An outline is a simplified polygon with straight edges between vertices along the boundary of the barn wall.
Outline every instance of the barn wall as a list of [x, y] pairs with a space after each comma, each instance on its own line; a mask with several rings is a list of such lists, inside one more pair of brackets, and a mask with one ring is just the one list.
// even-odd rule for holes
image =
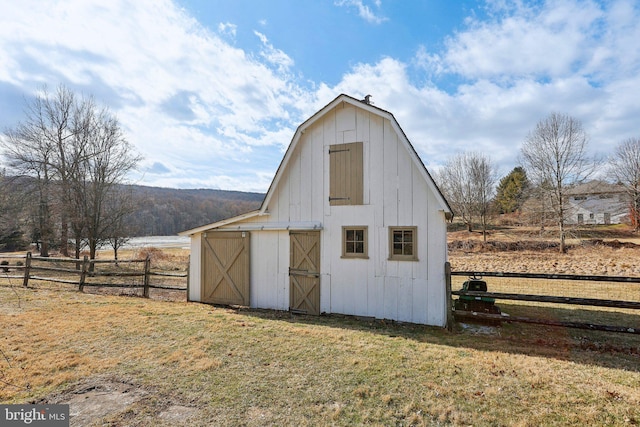
[[[390, 121], [346, 103], [329, 112], [305, 130], [293, 152], [268, 208], [271, 221], [320, 221], [323, 226], [321, 242], [321, 311], [392, 319], [411, 322], [445, 325], [444, 264], [446, 257], [446, 229], [443, 213], [438, 211], [439, 204], [425, 181], [421, 166], [416, 165]], [[328, 201], [329, 185], [329, 145], [353, 142], [363, 142], [364, 204], [359, 206], [330, 206]], [[418, 226], [418, 262], [388, 260], [389, 253], [389, 226], [414, 226]], [[368, 226], [368, 259], [341, 259], [342, 225]], [[288, 288], [288, 277], [278, 277], [278, 286]], [[288, 260], [288, 253], [279, 245], [280, 257]], [[289, 300], [283, 299], [278, 302], [286, 306]]]
[[188, 301], [200, 301], [201, 291], [201, 274], [202, 242], [202, 234], [199, 233], [191, 236], [190, 245], [190, 261], [189, 272], [190, 270], [188, 285]]
[[[251, 231], [250, 250], [250, 306], [256, 308], [264, 308], [280, 310], [288, 310], [289, 298], [289, 280], [288, 276], [289, 260], [289, 235], [287, 230], [282, 231]], [[202, 233], [191, 235], [191, 244], [190, 271], [197, 274], [190, 274], [188, 286], [188, 297], [190, 301], [201, 301], [201, 285]], [[244, 224], [259, 222], [259, 218], [241, 222]], [[225, 230], [224, 226], [217, 230]]]
[[444, 264], [448, 261], [446, 219], [443, 211], [437, 209], [438, 204], [434, 194], [429, 191], [429, 207], [427, 215], [428, 220], [429, 246], [428, 268], [429, 272], [427, 292], [427, 307], [426, 318], [424, 323], [433, 325], [446, 326], [446, 302], [445, 275]]
[[[446, 320], [444, 264], [447, 258], [446, 241], [446, 224], [441, 204], [427, 183], [422, 166], [413, 159], [395, 125], [386, 118], [343, 102], [317, 119], [299, 135], [300, 139], [293, 149], [267, 206], [267, 216], [258, 216], [231, 224], [222, 229], [254, 223], [300, 224], [312, 222], [321, 224], [321, 281], [320, 298], [321, 312], [348, 314], [443, 326]], [[277, 231], [251, 230], [251, 280], [250, 303], [252, 307], [287, 310], [289, 306], [289, 231], [282, 229]], [[329, 145], [352, 142], [363, 142], [363, 206], [329, 206]], [[418, 262], [389, 260], [389, 226], [418, 226]], [[344, 225], [368, 227], [368, 259], [342, 259], [342, 229]], [[199, 236], [192, 237], [191, 271], [199, 272], [201, 246]], [[190, 278], [189, 296], [192, 301], [200, 298], [199, 275], [195, 274]]]
[[251, 280], [250, 307], [280, 310], [288, 310], [289, 306], [288, 263], [289, 265], [289, 237], [287, 231], [257, 231], [251, 233]]

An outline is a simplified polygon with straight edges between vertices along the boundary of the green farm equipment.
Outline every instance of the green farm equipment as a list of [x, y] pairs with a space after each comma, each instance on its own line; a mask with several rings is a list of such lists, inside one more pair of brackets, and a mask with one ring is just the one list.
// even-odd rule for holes
[[[501, 310], [495, 303], [495, 299], [490, 297], [474, 295], [460, 295], [458, 299], [454, 301], [454, 315], [457, 319], [463, 317], [455, 312], [461, 312], [484, 313], [501, 315]], [[464, 282], [460, 292], [487, 292], [487, 282], [478, 277], [473, 276]], [[475, 318], [482, 323], [495, 324], [500, 325], [500, 319], [483, 319], [479, 318]], [[465, 314], [464, 319], [468, 320], [471, 317]]]

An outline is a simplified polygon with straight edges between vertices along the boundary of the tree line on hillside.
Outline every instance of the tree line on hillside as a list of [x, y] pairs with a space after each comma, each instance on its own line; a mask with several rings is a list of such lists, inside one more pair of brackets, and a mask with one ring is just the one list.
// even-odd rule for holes
[[131, 231], [130, 236], [173, 235], [186, 230], [258, 209], [265, 195], [257, 193], [202, 189], [175, 189], [133, 186], [136, 203], [135, 213], [128, 216], [127, 223]]
[[605, 172], [607, 178], [623, 187], [629, 211], [629, 221], [637, 232], [640, 225], [640, 138], [631, 138], [621, 141], [608, 159], [599, 159], [588, 156], [588, 136], [580, 121], [566, 114], [553, 113], [536, 123], [535, 128], [528, 133], [523, 143], [520, 154], [521, 166], [516, 167], [498, 181], [495, 167], [490, 158], [483, 153], [467, 152], [452, 156], [434, 177], [461, 222], [471, 231], [478, 224], [486, 241], [488, 220], [492, 215], [509, 214], [531, 210], [539, 217], [541, 227], [551, 222], [557, 226], [560, 251], [566, 252], [567, 221], [571, 208], [568, 202], [568, 194], [575, 186]]
[[[116, 239], [111, 235], [106, 236], [102, 244], [118, 248], [131, 237], [169, 235], [175, 235], [179, 232], [251, 211], [259, 208], [265, 194], [232, 191], [205, 189], [176, 189], [120, 184], [118, 191], [128, 194], [132, 209], [124, 214]], [[26, 249], [32, 241], [36, 243], [41, 238], [38, 228], [37, 214], [33, 214], [34, 198], [28, 196], [29, 191], [35, 184], [27, 177], [7, 177], [0, 173], [0, 250], [12, 251]], [[61, 252], [59, 239], [55, 238], [49, 242], [49, 247]], [[57, 236], [60, 232], [59, 225], [53, 225]]]
[[82, 251], [88, 250], [90, 259], [95, 259], [97, 248], [108, 243], [116, 252], [131, 236], [154, 235], [173, 235], [181, 231], [254, 209], [259, 206], [263, 196], [255, 193], [219, 192], [212, 190], [177, 190], [127, 185], [126, 177], [138, 164], [141, 159], [125, 138], [117, 118], [105, 107], [97, 105], [92, 97], [79, 96], [64, 86], [59, 86], [52, 94], [45, 86], [34, 99], [26, 104], [24, 120], [11, 129], [5, 130], [0, 138], [0, 148], [7, 170], [0, 171], [0, 250], [22, 250], [34, 241], [41, 256], [49, 256], [50, 249], [56, 249], [61, 255], [79, 258]]

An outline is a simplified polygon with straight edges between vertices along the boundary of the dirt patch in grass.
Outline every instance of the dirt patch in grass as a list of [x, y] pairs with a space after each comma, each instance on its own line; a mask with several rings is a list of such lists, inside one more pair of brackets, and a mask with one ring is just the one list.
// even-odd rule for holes
[[81, 381], [68, 387], [64, 390], [45, 397], [36, 403], [41, 404], [68, 404], [70, 408], [70, 426], [87, 426], [95, 424], [97, 420], [120, 420], [135, 417], [138, 412], [147, 412], [152, 413], [163, 423], [186, 422], [197, 413], [197, 408], [175, 403], [174, 399], [168, 396], [161, 396], [156, 391], [116, 378], [98, 375]]
[[84, 381], [64, 392], [43, 399], [37, 403], [44, 404], [70, 404], [71, 425], [79, 426], [90, 425], [93, 421], [117, 414], [125, 410], [134, 403], [142, 399], [148, 394], [143, 388], [114, 379], [98, 377]]

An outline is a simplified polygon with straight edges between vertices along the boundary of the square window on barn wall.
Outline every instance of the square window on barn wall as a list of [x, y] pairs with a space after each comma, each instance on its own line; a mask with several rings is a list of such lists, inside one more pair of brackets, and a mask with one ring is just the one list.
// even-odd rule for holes
[[368, 245], [367, 226], [342, 226], [342, 258], [361, 258], [368, 259]]
[[346, 205], [363, 205], [363, 142], [355, 142], [355, 143], [339, 144], [331, 145], [329, 149], [330, 167], [330, 178], [329, 201], [331, 206]]
[[389, 240], [390, 244], [389, 255], [390, 260], [418, 261], [417, 252], [417, 227], [389, 227]]

